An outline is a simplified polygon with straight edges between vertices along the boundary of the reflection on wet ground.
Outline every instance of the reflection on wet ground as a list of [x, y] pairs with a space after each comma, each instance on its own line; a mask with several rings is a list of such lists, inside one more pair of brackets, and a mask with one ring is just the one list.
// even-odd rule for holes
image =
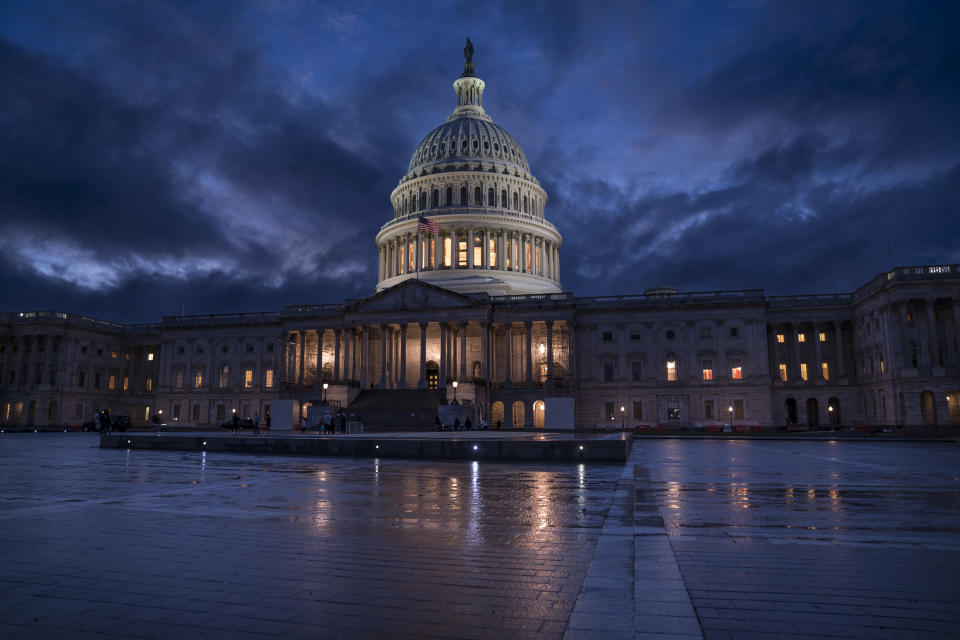
[[560, 637], [578, 594], [621, 471], [621, 465], [448, 463], [369, 459], [331, 459], [99, 449], [95, 434], [7, 434], [0, 441], [0, 542], [0, 592], [0, 636], [17, 637], [27, 630], [54, 637], [86, 631], [97, 637], [121, 636], [182, 637], [245, 633], [322, 637], [401, 634], [470, 637], [526, 635]]

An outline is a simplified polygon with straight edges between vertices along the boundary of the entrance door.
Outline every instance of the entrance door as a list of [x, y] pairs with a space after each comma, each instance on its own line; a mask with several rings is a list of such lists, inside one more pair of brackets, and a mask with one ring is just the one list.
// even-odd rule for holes
[[427, 386], [428, 389], [437, 389], [439, 381], [439, 365], [432, 361], [427, 363], [425, 368], [426, 372]]
[[536, 401], [534, 404], [534, 428], [539, 429], [543, 429], [545, 424], [544, 419], [544, 413], [545, 405], [543, 401]]

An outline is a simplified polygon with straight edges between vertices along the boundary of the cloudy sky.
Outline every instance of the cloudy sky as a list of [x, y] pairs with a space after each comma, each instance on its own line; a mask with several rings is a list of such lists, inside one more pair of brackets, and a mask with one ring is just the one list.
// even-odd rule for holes
[[768, 294], [850, 291], [887, 268], [890, 252], [895, 265], [960, 263], [960, 2], [655, 2], [549, 1], [339, 2], [281, 0], [196, 2], [31, 0], [0, 2], [0, 310], [56, 309], [128, 322], [152, 321], [179, 311], [184, 290], [186, 313], [270, 310], [294, 303], [335, 302], [372, 293], [376, 278], [375, 232], [393, 214], [388, 199], [420, 138], [444, 120], [456, 103], [451, 83], [462, 72], [464, 38], [474, 41], [476, 71], [487, 83], [483, 104], [492, 118], [517, 138], [550, 198], [545, 213], [566, 238], [560, 254], [563, 285], [578, 295], [636, 293], [656, 284], [694, 291], [764, 287]]

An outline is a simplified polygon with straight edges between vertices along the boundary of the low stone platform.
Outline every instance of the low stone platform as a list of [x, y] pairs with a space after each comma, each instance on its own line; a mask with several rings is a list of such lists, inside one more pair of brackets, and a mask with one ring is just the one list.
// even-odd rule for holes
[[339, 457], [552, 462], [626, 462], [633, 438], [621, 434], [582, 436], [564, 433], [524, 433], [471, 431], [467, 432], [379, 433], [375, 434], [321, 435], [291, 432], [254, 435], [234, 435], [221, 432], [197, 433], [131, 432], [100, 435], [100, 447], [128, 449], [284, 454]]

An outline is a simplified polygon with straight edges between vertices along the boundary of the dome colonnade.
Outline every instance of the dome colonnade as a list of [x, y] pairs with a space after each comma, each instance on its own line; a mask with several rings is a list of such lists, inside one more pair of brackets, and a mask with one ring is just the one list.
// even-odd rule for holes
[[[430, 132], [416, 148], [406, 173], [391, 195], [394, 217], [377, 234], [379, 258], [377, 291], [385, 290], [413, 276], [461, 293], [518, 294], [559, 292], [559, 249], [563, 240], [555, 226], [543, 218], [547, 195], [531, 172], [525, 154], [516, 140], [505, 130], [495, 124], [482, 108], [483, 80], [475, 76], [469, 55], [464, 74], [454, 82], [458, 105], [444, 124]], [[430, 216], [426, 231], [419, 223], [421, 216]]]

